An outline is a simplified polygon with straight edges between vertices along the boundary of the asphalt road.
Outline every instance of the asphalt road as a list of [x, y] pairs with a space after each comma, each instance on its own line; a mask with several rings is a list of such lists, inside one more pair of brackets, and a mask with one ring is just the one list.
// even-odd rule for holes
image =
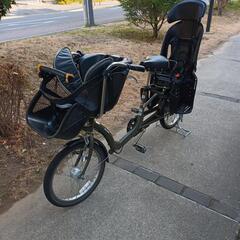
[[[52, 33], [64, 31], [78, 28], [84, 26], [84, 20], [83, 13], [82, 9], [73, 9], [75, 10], [62, 11], [50, 12], [39, 14], [23, 16], [16, 16], [15, 18], [11, 18], [3, 19], [0, 23], [0, 42], [28, 38], [30, 37], [44, 35]], [[118, 5], [113, 7], [105, 8], [95, 10], [95, 23], [97, 24], [110, 23], [116, 21], [123, 20], [124, 18], [122, 9]]]

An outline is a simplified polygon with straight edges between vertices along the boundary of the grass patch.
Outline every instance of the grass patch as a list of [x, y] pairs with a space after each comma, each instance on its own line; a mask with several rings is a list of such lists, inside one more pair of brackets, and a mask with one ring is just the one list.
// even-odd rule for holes
[[78, 30], [68, 32], [64, 33], [68, 35], [91, 36], [103, 36], [103, 35], [117, 38], [130, 40], [137, 41], [147, 42], [162, 41], [164, 33], [164, 31], [160, 32], [158, 39], [154, 39], [152, 35], [152, 31], [151, 30], [146, 28], [146, 29], [137, 28], [137, 27], [131, 24], [125, 23], [120, 23], [122, 24], [117, 24], [101, 26], [91, 27], [93, 28], [82, 28]]
[[60, 5], [65, 5], [74, 3], [78, 3], [82, 4], [83, 0], [56, 0], [56, 3]]
[[229, 10], [240, 11], [240, 0], [233, 0], [227, 5], [227, 9]]
[[[75, 3], [79, 3], [82, 4], [83, 2], [83, 0], [56, 0], [56, 3], [62, 5]], [[93, 4], [95, 5], [96, 4], [100, 5], [102, 2], [109, 1], [107, 0], [93, 0]]]

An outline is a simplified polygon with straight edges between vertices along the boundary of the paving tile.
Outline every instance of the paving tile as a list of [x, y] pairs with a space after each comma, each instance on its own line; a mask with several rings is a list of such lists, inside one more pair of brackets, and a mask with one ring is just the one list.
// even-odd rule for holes
[[236, 209], [232, 207], [220, 202], [221, 201], [215, 200], [214, 199], [211, 203], [210, 207], [209, 208], [221, 214], [229, 217], [233, 219], [237, 220], [239, 216], [239, 214]]
[[160, 186], [171, 191], [176, 193], [179, 194], [181, 193], [184, 187], [185, 186], [175, 181], [163, 176], [161, 176], [155, 183]]
[[113, 164], [120, 168], [130, 172], [132, 172], [139, 166], [129, 161], [125, 160], [121, 158], [118, 158]]
[[187, 198], [204, 206], [208, 207], [212, 198], [209, 196], [203, 193], [199, 192], [198, 191], [188, 187], [187, 186], [182, 194], [182, 196], [183, 196]]
[[152, 181], [153, 182], [157, 180], [160, 176], [160, 174], [152, 171], [148, 169], [141, 167], [139, 167], [135, 169], [134, 174], [135, 174], [149, 181]]

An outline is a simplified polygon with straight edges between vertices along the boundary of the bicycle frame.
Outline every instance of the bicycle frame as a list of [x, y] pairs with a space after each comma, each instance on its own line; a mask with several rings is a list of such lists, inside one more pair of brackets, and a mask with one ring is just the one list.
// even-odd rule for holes
[[[136, 121], [135, 125], [132, 130], [131, 130], [124, 135], [120, 140], [116, 141], [113, 136], [111, 132], [105, 127], [94, 119], [90, 119], [88, 126], [85, 127], [84, 130], [89, 133], [92, 133], [93, 131], [94, 130], [103, 136], [107, 142], [110, 148], [109, 152], [110, 154], [117, 153], [133, 138], [143, 131], [152, 124], [158, 121], [159, 121], [160, 117], [161, 117], [158, 112], [158, 108], [156, 107], [150, 110], [144, 111], [147, 106], [157, 97], [157, 94], [154, 94], [145, 104], [141, 104], [141, 105], [136, 116], [135, 117]], [[147, 117], [145, 120], [143, 119]]]
[[[134, 119], [136, 119], [133, 129], [127, 132], [120, 140], [116, 141], [110, 131], [104, 126], [96, 121], [95, 118], [90, 119], [87, 125], [82, 129], [88, 134], [92, 137], [89, 138], [93, 140], [93, 132], [94, 130], [103, 136], [107, 142], [110, 148], [109, 152], [110, 154], [117, 153], [133, 138], [139, 134], [152, 124], [160, 120], [164, 116], [160, 116], [159, 111], [163, 106], [156, 106], [147, 110], [145, 109], [157, 98], [161, 100], [159, 101], [163, 101], [163, 105], [164, 105], [166, 97], [165, 93], [160, 93], [159, 91], [153, 90], [153, 95], [145, 102], [142, 98], [142, 101]], [[104, 114], [104, 108], [106, 95], [107, 77], [106, 77], [112, 69], [117, 66], [125, 66], [125, 64], [113, 63], [108, 68], [105, 73], [105, 76], [103, 82], [100, 111], [99, 118]], [[149, 72], [146, 86], [150, 86], [151, 74]]]

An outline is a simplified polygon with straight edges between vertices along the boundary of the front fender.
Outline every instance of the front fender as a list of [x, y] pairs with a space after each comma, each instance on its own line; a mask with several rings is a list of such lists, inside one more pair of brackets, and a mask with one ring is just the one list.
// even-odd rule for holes
[[104, 144], [99, 140], [94, 138], [94, 143], [97, 144], [101, 149], [102, 147], [102, 149], [104, 153], [104, 160], [105, 158], [108, 163], [109, 161], [109, 155], [107, 150]]
[[[103, 150], [104, 154], [104, 160], [105, 158], [108, 163], [109, 161], [109, 159], [108, 152], [104, 144], [99, 140], [95, 138], [94, 139], [94, 144], [95, 144]], [[65, 146], [66, 147], [74, 146], [75, 144], [84, 143], [85, 143], [84, 139], [81, 137], [82, 138], [75, 139], [66, 143]]]

